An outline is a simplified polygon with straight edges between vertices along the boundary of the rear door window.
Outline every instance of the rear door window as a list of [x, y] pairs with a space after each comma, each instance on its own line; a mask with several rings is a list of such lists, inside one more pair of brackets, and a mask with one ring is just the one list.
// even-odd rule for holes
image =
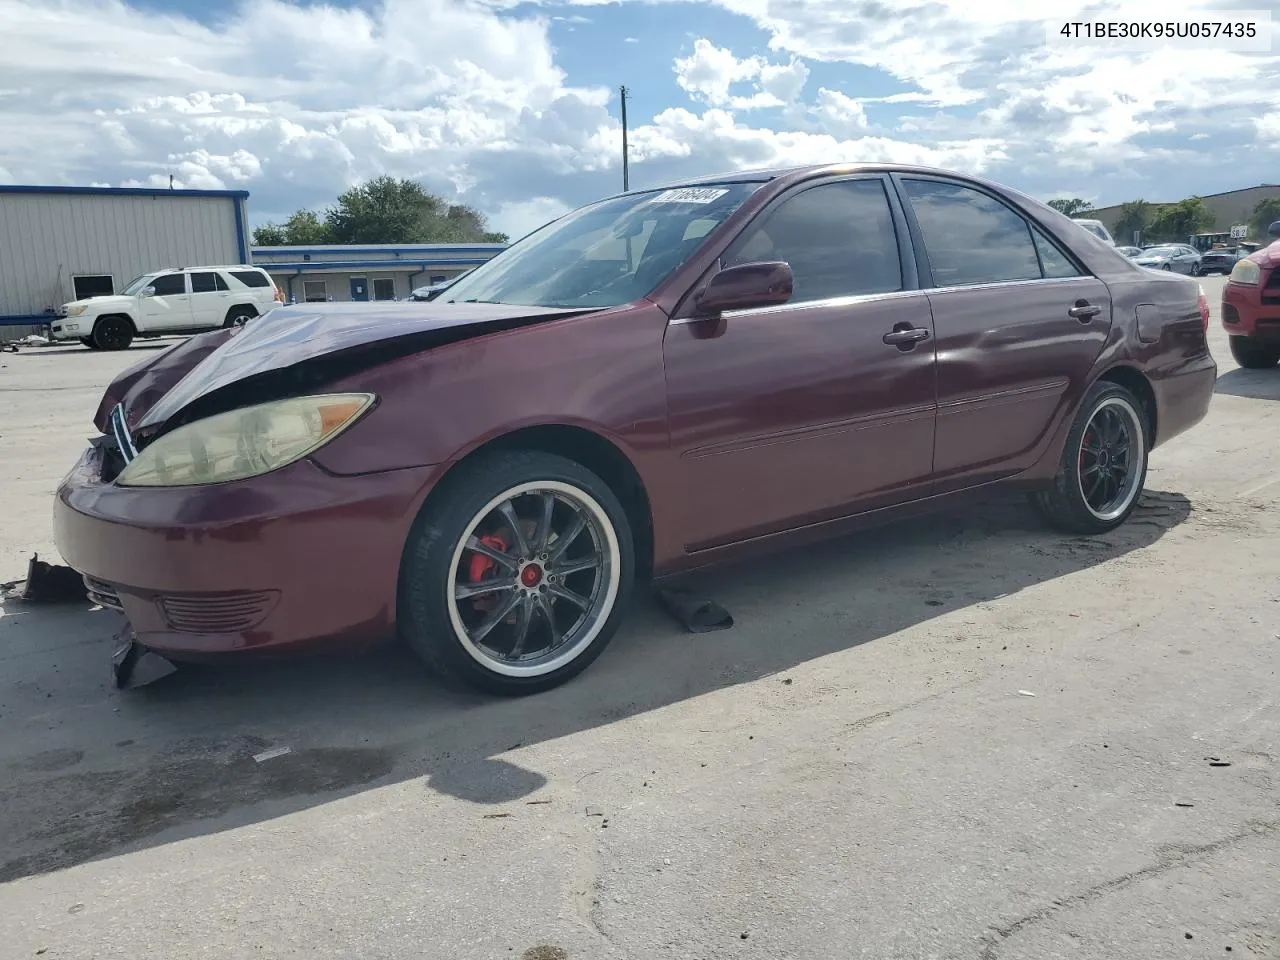
[[902, 178], [902, 187], [918, 223], [935, 284], [941, 287], [1037, 279], [1042, 277], [1040, 262], [1029, 224], [1023, 217], [992, 197], [978, 190], [957, 183]]

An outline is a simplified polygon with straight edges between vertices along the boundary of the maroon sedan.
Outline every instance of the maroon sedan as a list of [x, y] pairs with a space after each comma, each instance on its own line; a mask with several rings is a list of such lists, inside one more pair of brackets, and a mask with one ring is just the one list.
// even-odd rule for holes
[[399, 636], [444, 675], [505, 694], [547, 689], [586, 668], [615, 632], [634, 583], [864, 523], [991, 486], [1025, 491], [1049, 523], [1077, 534], [1106, 533], [1125, 521], [1144, 486], [1149, 451], [1205, 416], [1217, 371], [1206, 344], [1207, 309], [1196, 280], [1145, 270], [1045, 205], [995, 184], [941, 171], [888, 165], [842, 165], [728, 175], [612, 197], [563, 216], [462, 278], [432, 303], [305, 305], [281, 308], [239, 329], [198, 336], [125, 372], [108, 388], [95, 421], [101, 433], [57, 491], [56, 544], [99, 601], [124, 611], [138, 646], [179, 660]]

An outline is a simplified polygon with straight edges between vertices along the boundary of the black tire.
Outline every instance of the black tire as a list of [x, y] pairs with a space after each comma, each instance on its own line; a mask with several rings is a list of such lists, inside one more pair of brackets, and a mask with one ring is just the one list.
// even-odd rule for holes
[[[430, 497], [413, 525], [404, 550], [398, 587], [397, 616], [399, 636], [444, 680], [501, 695], [528, 695], [560, 685], [587, 668], [604, 650], [619, 626], [632, 590], [636, 567], [633, 533], [626, 513], [613, 491], [596, 474], [572, 460], [536, 450], [513, 450], [484, 455], [457, 468]], [[499, 505], [518, 500], [527, 513], [548, 490], [553, 494], [551, 511], [575, 519], [580, 515], [588, 525], [563, 543], [561, 554], [582, 543], [587, 532], [600, 557], [597, 569], [568, 573], [555, 584], [556, 539], [549, 539], [555, 523], [549, 521], [543, 543], [552, 550], [534, 556], [537, 547], [530, 547], [531, 567], [546, 561], [546, 582], [532, 588], [515, 572], [520, 565], [509, 561], [521, 550], [513, 546], [503, 567], [464, 547], [467, 537], [480, 533], [483, 525], [503, 527]], [[534, 652], [545, 655], [523, 662], [500, 658], [471, 635], [493, 621], [493, 632], [516, 631], [523, 622], [526, 637], [535, 629], [552, 642]], [[476, 598], [454, 599], [464, 572], [464, 558], [490, 564], [490, 572], [468, 575], [472, 585], [500, 570], [513, 586], [488, 593], [490, 608], [482, 611]], [[554, 646], [558, 624], [577, 607], [553, 591], [569, 592], [570, 577], [592, 576], [588, 608], [567, 628], [562, 648]], [[506, 602], [517, 603], [505, 617], [493, 619]], [[563, 557], [566, 566], [581, 561], [580, 555]], [[511, 493], [540, 483], [549, 485], [527, 492]], [[522, 536], [532, 541], [538, 532], [526, 530]], [[587, 590], [583, 580], [576, 580], [573, 589]], [[535, 522], [515, 511], [522, 524]], [[467, 616], [481, 621], [468, 627]]]
[[228, 312], [224, 321], [223, 328], [225, 329], [237, 326], [243, 326], [247, 321], [259, 316], [258, 312], [254, 307], [246, 305], [238, 305], [231, 308]]
[[[1139, 501], [1145, 482], [1151, 438], [1150, 424], [1141, 402], [1126, 388], [1110, 381], [1098, 381], [1087, 391], [1066, 440], [1053, 486], [1029, 495], [1032, 505], [1045, 521], [1057, 529], [1074, 534], [1095, 535], [1109, 532], [1124, 523]], [[1099, 462], [1116, 470], [1113, 452], [1097, 456], [1087, 468], [1084, 461], [1090, 455], [1085, 445], [1086, 432], [1096, 418], [1105, 417], [1108, 422], [1113, 415], [1122, 420], [1132, 420], [1126, 428], [1133, 435], [1126, 439], [1130, 450], [1135, 441], [1140, 447], [1140, 454], [1131, 461], [1136, 471], [1125, 475], [1125, 480], [1116, 482], [1117, 492], [1114, 501], [1091, 504], [1085, 489], [1090, 477], [1098, 483]]]
[[1170, 264], [1167, 263], [1163, 265], [1161, 269], [1171, 272], [1171, 268], [1172, 269]]
[[1244, 336], [1230, 336], [1229, 345], [1232, 356], [1241, 367], [1249, 369], [1268, 369], [1280, 363], [1280, 345], [1262, 343], [1253, 338]]
[[108, 315], [100, 318], [96, 321], [92, 336], [99, 349], [110, 351], [124, 350], [130, 346], [135, 334], [134, 326], [128, 317], [117, 315]]
[[79, 339], [82, 344], [92, 350], [100, 349], [98, 345], [92, 337], [83, 337]]
[[1191, 277], [1200, 276], [1202, 272], [1201, 267], [1197, 264], [1193, 264], [1191, 270]]

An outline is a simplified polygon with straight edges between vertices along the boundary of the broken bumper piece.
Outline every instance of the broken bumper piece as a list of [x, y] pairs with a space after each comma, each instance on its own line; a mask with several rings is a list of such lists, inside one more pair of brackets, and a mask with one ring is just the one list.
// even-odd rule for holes
[[117, 635], [112, 661], [116, 687], [122, 689], [140, 687], [154, 682], [176, 671], [173, 663], [138, 643], [131, 627], [126, 624]]

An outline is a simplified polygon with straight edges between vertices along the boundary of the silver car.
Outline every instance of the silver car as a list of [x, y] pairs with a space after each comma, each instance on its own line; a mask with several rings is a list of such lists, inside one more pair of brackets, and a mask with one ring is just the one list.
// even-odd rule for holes
[[1201, 271], [1201, 254], [1190, 246], [1179, 244], [1168, 244], [1145, 249], [1134, 261], [1138, 265], [1150, 268], [1199, 276]]

